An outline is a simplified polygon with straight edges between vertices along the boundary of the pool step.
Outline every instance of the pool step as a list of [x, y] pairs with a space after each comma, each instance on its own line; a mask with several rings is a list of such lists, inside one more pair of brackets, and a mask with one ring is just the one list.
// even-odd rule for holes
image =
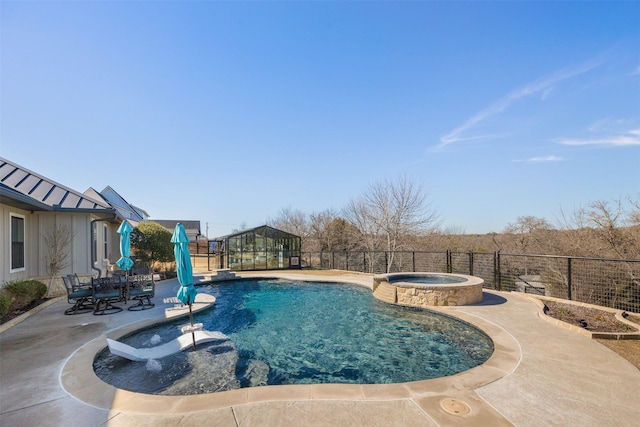
[[213, 281], [224, 280], [229, 280], [233, 279], [237, 277], [235, 272], [232, 272], [228, 269], [218, 269], [215, 274], [207, 275], [203, 276], [203, 281], [209, 282]]
[[396, 287], [388, 283], [380, 282], [372, 294], [378, 299], [385, 302], [394, 304], [397, 302], [397, 298]]

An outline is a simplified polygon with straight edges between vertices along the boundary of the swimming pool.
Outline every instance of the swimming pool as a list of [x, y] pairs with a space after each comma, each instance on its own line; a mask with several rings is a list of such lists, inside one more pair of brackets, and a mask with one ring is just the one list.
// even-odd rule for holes
[[[119, 388], [145, 393], [179, 395], [206, 393], [260, 385], [333, 383], [352, 384], [387, 384], [420, 380], [452, 375], [483, 363], [491, 356], [494, 347], [490, 338], [474, 327], [461, 321], [425, 310], [405, 308], [390, 305], [373, 298], [369, 289], [355, 285], [320, 282], [296, 282], [274, 279], [244, 279], [212, 284], [198, 289], [210, 293], [217, 298], [214, 308], [196, 315], [196, 322], [202, 322], [207, 330], [224, 332], [230, 339], [201, 345], [196, 352], [186, 351], [158, 360], [132, 362], [110, 354], [106, 350], [98, 355], [94, 363], [94, 370], [101, 379]], [[149, 347], [172, 339], [180, 334], [178, 326], [183, 323], [163, 324], [128, 335], [119, 340], [135, 347]]]

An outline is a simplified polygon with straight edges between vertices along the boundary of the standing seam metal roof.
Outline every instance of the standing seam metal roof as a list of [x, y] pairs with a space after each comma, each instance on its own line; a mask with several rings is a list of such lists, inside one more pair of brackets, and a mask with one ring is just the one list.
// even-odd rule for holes
[[77, 191], [71, 189], [5, 159], [0, 156], [0, 186], [26, 197], [34, 201], [36, 206], [45, 205], [54, 209], [79, 209], [112, 210], [111, 206], [91, 198]]

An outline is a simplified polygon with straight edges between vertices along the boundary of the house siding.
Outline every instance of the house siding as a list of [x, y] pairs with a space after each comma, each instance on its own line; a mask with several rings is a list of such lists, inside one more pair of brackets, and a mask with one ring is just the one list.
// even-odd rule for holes
[[[0, 205], [0, 242], [2, 242], [0, 249], [0, 280], [4, 282], [7, 281], [21, 279], [29, 276], [29, 265], [30, 263], [28, 246], [30, 238], [28, 234], [31, 227], [32, 215], [28, 211]], [[24, 217], [25, 235], [25, 269], [20, 271], [11, 272], [11, 220], [10, 222], [11, 214], [17, 214]]]
[[91, 216], [86, 214], [60, 214], [62, 213], [50, 214], [41, 213], [37, 215], [39, 228], [37, 238], [39, 242], [39, 250], [38, 254], [39, 262], [38, 276], [43, 277], [47, 277], [47, 269], [46, 265], [47, 255], [47, 247], [44, 239], [51, 227], [58, 225], [67, 227], [71, 232], [73, 236], [68, 252], [68, 256], [66, 262], [66, 267], [59, 273], [62, 275], [77, 273], [79, 276], [92, 274], [91, 265], [91, 239], [90, 230]]
[[[49, 282], [47, 269], [48, 253], [46, 237], [53, 226], [63, 225], [73, 234], [64, 267], [58, 275], [75, 273], [84, 278], [98, 274], [105, 275], [112, 270], [120, 256], [118, 228], [123, 218], [128, 219], [134, 228], [138, 221], [148, 218], [146, 211], [131, 205], [109, 186], [100, 194], [90, 187], [85, 193], [81, 193], [5, 159], [0, 156], [0, 287], [9, 281], [33, 279]], [[24, 220], [24, 267], [11, 269], [11, 219], [13, 213]], [[65, 292], [58, 277], [54, 282], [58, 282], [56, 291]]]
[[[76, 273], [80, 276], [90, 276], [97, 272], [91, 268], [91, 220], [98, 218], [86, 213], [69, 213], [31, 212], [0, 204], [0, 286], [6, 282], [18, 280], [33, 279], [48, 281], [47, 266], [47, 247], [45, 241], [45, 237], [51, 226], [58, 225], [66, 226], [73, 234], [65, 267], [59, 275]], [[11, 246], [10, 235], [10, 220], [11, 214], [23, 215], [25, 222], [25, 268], [21, 271], [11, 272], [10, 265], [10, 252]], [[105, 275], [108, 264], [104, 262], [103, 252], [104, 245], [103, 224], [107, 223], [108, 235], [108, 259], [112, 265], [119, 257], [119, 238], [116, 225], [108, 222], [96, 221], [98, 230], [97, 237], [98, 256], [96, 265]]]

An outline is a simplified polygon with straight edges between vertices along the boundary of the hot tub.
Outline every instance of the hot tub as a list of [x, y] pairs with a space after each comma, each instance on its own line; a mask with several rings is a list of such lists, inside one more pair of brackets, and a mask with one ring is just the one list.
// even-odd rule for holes
[[475, 276], [456, 274], [419, 272], [394, 273], [375, 276], [373, 280], [373, 293], [376, 298], [389, 303], [414, 307], [445, 306], [472, 305], [482, 302], [483, 298], [482, 288], [484, 280]]

